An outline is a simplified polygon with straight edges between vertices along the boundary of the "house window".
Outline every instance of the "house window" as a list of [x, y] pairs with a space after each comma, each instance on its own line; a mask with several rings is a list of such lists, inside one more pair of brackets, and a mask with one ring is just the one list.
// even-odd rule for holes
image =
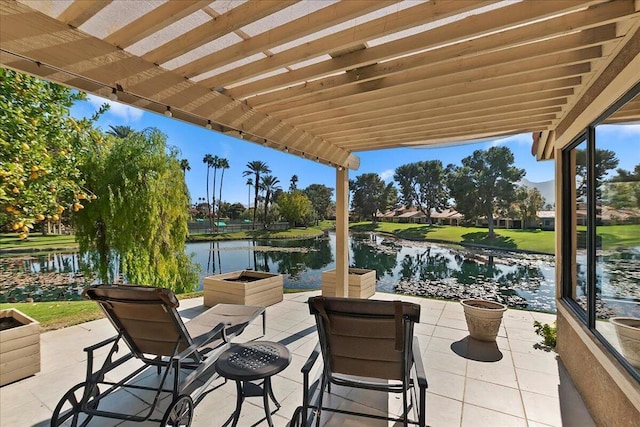
[[623, 326], [637, 323], [636, 335], [640, 334], [640, 83], [564, 149], [562, 157], [563, 185], [563, 223], [568, 225], [563, 229], [563, 297], [569, 301], [576, 314], [631, 372], [640, 381], [640, 337], [633, 343], [633, 329]]

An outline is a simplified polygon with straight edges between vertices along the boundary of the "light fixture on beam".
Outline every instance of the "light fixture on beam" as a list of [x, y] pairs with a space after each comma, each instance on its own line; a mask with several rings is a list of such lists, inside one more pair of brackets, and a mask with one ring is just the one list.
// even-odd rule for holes
[[169, 106], [167, 106], [165, 111], [164, 114], [167, 117], [172, 117], [173, 115], [171, 109], [171, 107]]
[[286, 153], [290, 152], [289, 151], [288, 147], [285, 146], [284, 151]]
[[265, 146], [265, 148], [268, 144], [267, 139], [264, 139], [263, 142], [263, 146]]
[[212, 129], [212, 125], [211, 120], [208, 120], [207, 124], [205, 126], [206, 129], [210, 130]]
[[342, 165], [341, 167], [340, 165], [338, 168], [338, 171], [342, 171], [343, 169]]
[[117, 90], [116, 88], [112, 88], [112, 92], [109, 94], [108, 98], [113, 101], [117, 101], [118, 99]]
[[243, 132], [241, 131], [239, 131], [239, 137], [240, 139], [244, 139]]

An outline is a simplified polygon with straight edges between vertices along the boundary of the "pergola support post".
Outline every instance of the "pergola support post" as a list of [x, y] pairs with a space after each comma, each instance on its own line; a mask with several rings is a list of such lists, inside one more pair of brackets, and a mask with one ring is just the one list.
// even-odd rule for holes
[[348, 272], [349, 262], [348, 233], [349, 211], [349, 191], [348, 168], [337, 168], [336, 171], [336, 297], [348, 297]]

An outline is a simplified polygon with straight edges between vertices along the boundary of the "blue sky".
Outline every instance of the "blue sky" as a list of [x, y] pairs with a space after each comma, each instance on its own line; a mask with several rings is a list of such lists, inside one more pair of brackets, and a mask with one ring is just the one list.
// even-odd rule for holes
[[[206, 167], [202, 160], [207, 153], [228, 159], [231, 168], [225, 171], [223, 194], [222, 200], [247, 204], [248, 196], [247, 178], [242, 176], [248, 161], [261, 160], [266, 162], [285, 190], [289, 188], [290, 177], [295, 174], [299, 177], [298, 189], [316, 183], [335, 188], [335, 169], [263, 146], [227, 136], [217, 132], [94, 96], [89, 94], [88, 101], [79, 101], [72, 107], [71, 116], [84, 117], [91, 115], [103, 102], [111, 103], [111, 109], [99, 119], [98, 126], [105, 130], [111, 125], [127, 125], [137, 130], [155, 126], [168, 136], [168, 143], [179, 148], [182, 158], [188, 159], [191, 169], [186, 175], [186, 180], [191, 196], [192, 202], [206, 195]], [[393, 170], [400, 165], [421, 160], [441, 160], [445, 166], [450, 163], [459, 165], [461, 160], [477, 149], [486, 149], [494, 145], [507, 145], [514, 153], [516, 166], [526, 169], [526, 178], [534, 183], [554, 179], [554, 161], [537, 162], [531, 153], [531, 134], [524, 134], [502, 139], [438, 148], [409, 148], [353, 153], [360, 157], [360, 168], [356, 171], [350, 171], [350, 179], [364, 173], [377, 173], [387, 182], [393, 181]], [[620, 166], [630, 170], [639, 162], [637, 152], [628, 163], [623, 161], [627, 156], [618, 155], [621, 160]]]

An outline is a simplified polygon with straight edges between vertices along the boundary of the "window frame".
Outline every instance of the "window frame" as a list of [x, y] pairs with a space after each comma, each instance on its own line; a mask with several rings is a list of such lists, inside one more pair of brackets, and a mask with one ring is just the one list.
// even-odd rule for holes
[[561, 172], [562, 184], [561, 188], [562, 206], [562, 260], [573, 260], [578, 249], [571, 244], [577, 226], [572, 220], [572, 214], [576, 207], [576, 200], [572, 200], [572, 187], [575, 181], [575, 175], [571, 163], [571, 152], [579, 145], [586, 141], [587, 191], [586, 197], [587, 209], [587, 237], [586, 241], [587, 249], [587, 310], [583, 310], [573, 298], [572, 293], [574, 284], [572, 278], [574, 273], [572, 261], [564, 262], [561, 268], [561, 298], [578, 320], [585, 325], [594, 336], [617, 361], [623, 366], [636, 381], [640, 382], [640, 370], [633, 367], [622, 355], [596, 328], [596, 290], [597, 246], [597, 222], [595, 168], [596, 136], [596, 126], [601, 125], [609, 117], [634, 98], [640, 95], [640, 81], [623, 96], [607, 109], [579, 134], [565, 147], [561, 151]]

